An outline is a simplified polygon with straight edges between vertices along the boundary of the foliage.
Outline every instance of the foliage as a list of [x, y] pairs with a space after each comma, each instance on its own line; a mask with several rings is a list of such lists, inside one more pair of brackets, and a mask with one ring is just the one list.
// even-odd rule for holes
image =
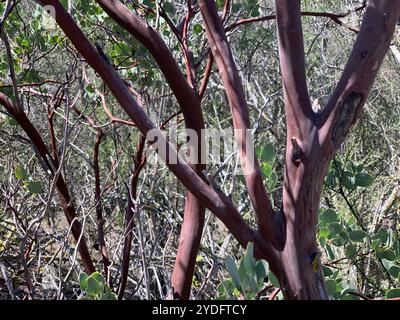
[[[333, 271], [329, 266], [335, 266], [338, 262], [347, 263], [356, 267], [364, 263], [364, 258], [368, 257], [370, 264], [372, 259], [376, 259], [376, 263], [381, 267], [389, 282], [396, 286], [400, 286], [400, 239], [397, 233], [385, 225], [370, 231], [366, 228], [359, 213], [349, 199], [358, 188], [369, 188], [375, 179], [364, 171], [364, 167], [350, 162], [345, 166], [341, 161], [335, 159], [332, 163], [325, 181], [327, 187], [342, 196], [346, 204], [345, 208], [337, 212], [331, 208], [321, 210], [318, 225], [319, 230], [318, 240], [326, 255], [327, 260], [324, 269], [328, 291], [332, 299], [359, 299], [355, 296], [348, 294], [349, 291], [358, 292], [357, 277], [346, 277], [337, 270]], [[386, 292], [386, 296], [396, 294], [396, 289], [390, 289]], [[368, 279], [372, 284], [374, 280]], [[366, 275], [358, 275], [362, 277]]]
[[233, 257], [229, 256], [225, 257], [225, 265], [230, 277], [230, 278], [223, 281], [218, 287], [219, 295], [218, 299], [225, 300], [232, 299], [234, 300], [239, 298], [249, 300], [256, 298], [259, 298], [259, 294], [269, 281], [275, 286], [279, 287], [276, 278], [270, 270], [268, 263], [264, 260], [260, 260], [256, 261], [254, 257], [254, 244], [249, 241], [244, 256], [240, 259], [238, 267]]
[[95, 272], [89, 276], [86, 273], [82, 272], [79, 277], [80, 283], [80, 287], [85, 293], [82, 299], [85, 300], [116, 300], [116, 295], [112, 292], [110, 288], [106, 283], [105, 279], [99, 272]]

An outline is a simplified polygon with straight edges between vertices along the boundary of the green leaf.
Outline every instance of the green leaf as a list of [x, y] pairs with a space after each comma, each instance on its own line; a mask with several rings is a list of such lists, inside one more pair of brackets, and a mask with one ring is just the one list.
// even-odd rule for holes
[[242, 5], [242, 4], [237, 3], [233, 3], [232, 6], [232, 12], [235, 13], [236, 13], [241, 9]]
[[357, 242], [363, 242], [363, 239], [367, 237], [368, 235], [367, 233], [362, 230], [357, 230], [349, 232], [349, 236], [350, 240]]
[[28, 181], [30, 182], [26, 183], [26, 186], [29, 192], [33, 194], [38, 194], [42, 192], [42, 187], [40, 183], [38, 182], [32, 181]]
[[352, 172], [348, 171], [345, 171], [343, 174], [341, 181], [343, 185], [346, 189], [352, 190], [355, 186], [355, 178]]
[[94, 278], [90, 276], [87, 280], [87, 287], [86, 291], [89, 296], [94, 297], [102, 293], [102, 286], [100, 282], [99, 282]]
[[372, 176], [364, 172], [359, 172], [361, 173], [357, 173], [355, 177], [355, 184], [358, 186], [363, 187], [367, 187], [371, 185], [373, 183], [374, 179]]
[[247, 245], [246, 253], [244, 257], [244, 265], [246, 272], [251, 274], [252, 272], [253, 274], [255, 266], [254, 257], [254, 246], [252, 242], [249, 242]]
[[338, 219], [337, 215], [335, 211], [331, 209], [327, 209], [321, 213], [321, 220], [325, 223], [329, 223], [336, 222]]
[[117, 297], [115, 293], [114, 294], [108, 286], [107, 288], [106, 286], [105, 291], [101, 296], [101, 300], [117, 300]]
[[87, 287], [87, 281], [89, 277], [85, 272], [81, 272], [79, 278], [80, 288], [85, 291], [86, 291]]
[[384, 228], [380, 228], [378, 232], [376, 233], [374, 237], [375, 239], [379, 239], [380, 243], [386, 243], [386, 242], [388, 239], [389, 235], [387, 231], [388, 230]]
[[379, 259], [386, 259], [392, 261], [396, 260], [396, 256], [394, 252], [392, 250], [385, 248], [381, 248], [379, 247], [374, 250], [376, 250], [376, 254]]
[[400, 275], [400, 266], [396, 265], [394, 266], [392, 266], [388, 272], [389, 272], [389, 274], [395, 278], [399, 277]]
[[328, 187], [332, 189], [336, 187], [336, 172], [334, 170], [330, 170], [326, 178], [326, 183]]
[[90, 276], [92, 277], [97, 281], [102, 284], [105, 284], [105, 279], [102, 274], [98, 273], [100, 272], [95, 272]]
[[280, 288], [280, 284], [277, 278], [273, 273], [272, 271], [268, 271], [268, 278], [272, 285], [276, 288]]
[[225, 259], [225, 265], [233, 281], [233, 282], [238, 289], [241, 288], [241, 283], [240, 276], [238, 272], [237, 267], [232, 257], [231, 256], [227, 256]]
[[275, 158], [275, 149], [273, 143], [268, 143], [262, 148], [257, 148], [257, 153], [261, 160], [261, 162], [266, 162], [271, 163]]
[[225, 1], [223, 0], [216, 0], [216, 4], [218, 9], [222, 9], [224, 7]]
[[332, 239], [332, 244], [338, 247], [344, 246], [346, 244], [346, 240], [341, 237], [341, 235], [337, 235], [333, 238]]
[[360, 173], [364, 168], [364, 167], [361, 163], [360, 165], [356, 165], [354, 169], [354, 170], [356, 173]]
[[399, 276], [400, 272], [400, 267], [393, 261], [388, 260], [386, 259], [382, 259], [382, 263], [387, 271], [389, 272], [389, 274], [395, 278], [396, 278]]
[[270, 176], [268, 180], [269, 186], [269, 190], [273, 190], [275, 187], [277, 183], [278, 179], [277, 175], [275, 171], [272, 171]]
[[176, 12], [176, 9], [173, 3], [171, 2], [165, 2], [163, 6], [163, 8], [166, 13], [173, 14]]
[[395, 298], [396, 298], [400, 297], [400, 288], [393, 288], [395, 289], [391, 289], [386, 292], [386, 298], [390, 299]]
[[322, 267], [324, 274], [325, 277], [329, 277], [333, 275], [333, 272], [332, 271], [329, 267], [323, 266]]
[[263, 162], [261, 165], [261, 171], [264, 179], [268, 179], [271, 175], [272, 171], [272, 166], [267, 162]]
[[19, 123], [14, 118], [10, 117], [9, 117], [7, 122], [10, 126], [15, 127], [19, 126]]
[[94, 89], [93, 85], [90, 84], [85, 87], [85, 91], [90, 94], [94, 94], [95, 93], [95, 89]]
[[326, 248], [328, 255], [328, 257], [330, 260], [334, 260], [335, 259], [335, 255], [330, 245], [328, 244], [326, 244]]
[[28, 180], [29, 178], [28, 174], [27, 173], [23, 167], [21, 166], [17, 166], [15, 170], [15, 177], [20, 180]]
[[328, 229], [326, 228], [322, 228], [319, 232], [319, 237], [322, 238], [327, 238], [330, 234]]
[[228, 279], [228, 280], [223, 281], [218, 287], [218, 291], [226, 301], [226, 299], [231, 299], [234, 291], [235, 289], [235, 287], [232, 281]]
[[249, 283], [250, 292], [246, 294], [248, 296], [245, 298], [249, 299], [253, 299], [252, 298], [249, 294], [250, 293], [256, 294], [258, 292], [258, 288], [257, 283], [251, 273], [250, 275], [249, 273], [247, 282]]
[[252, 13], [250, 13], [252, 17], [256, 17], [259, 16], [259, 12], [258, 8], [254, 8], [251, 12]]
[[336, 281], [332, 279], [329, 279], [325, 281], [326, 289], [327, 287], [328, 294], [333, 295], [337, 290], [336, 291], [337, 285]]
[[332, 222], [334, 223], [330, 223], [328, 226], [329, 231], [331, 235], [336, 235], [340, 234], [343, 230], [342, 226], [338, 223], [336, 222]]
[[347, 246], [345, 252], [346, 258], [351, 259], [352, 259], [356, 256], [357, 252], [357, 250], [355, 246], [351, 244]]
[[264, 279], [267, 275], [269, 270], [269, 266], [267, 261], [263, 260], [258, 260], [260, 261], [257, 261], [255, 269], [257, 278], [257, 282], [260, 283], [260, 282], [263, 283], [264, 281]]
[[333, 160], [332, 165], [332, 166], [339, 175], [340, 176], [342, 174], [343, 170], [343, 165], [340, 161], [336, 160]]
[[155, 6], [155, 1], [153, 0], [142, 0], [142, 4], [149, 7], [154, 8]]
[[246, 272], [245, 264], [245, 260], [243, 257], [240, 261], [238, 271], [240, 279], [240, 283], [243, 290], [244, 286], [244, 282], [247, 280], [248, 274], [247, 270]]
[[194, 33], [198, 35], [202, 33], [203, 32], [203, 28], [201, 24], [194, 24], [193, 29]]

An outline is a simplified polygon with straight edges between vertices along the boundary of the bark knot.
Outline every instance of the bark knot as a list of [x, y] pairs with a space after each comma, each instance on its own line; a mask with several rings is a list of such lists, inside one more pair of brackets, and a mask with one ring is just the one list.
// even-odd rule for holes
[[347, 133], [352, 125], [355, 121], [359, 110], [365, 96], [361, 93], [355, 92], [350, 92], [342, 101], [338, 108], [337, 114], [331, 133], [331, 140], [335, 147], [343, 141]]
[[292, 158], [293, 162], [298, 163], [305, 159], [305, 155], [303, 151], [296, 138], [294, 137], [291, 138], [292, 150]]

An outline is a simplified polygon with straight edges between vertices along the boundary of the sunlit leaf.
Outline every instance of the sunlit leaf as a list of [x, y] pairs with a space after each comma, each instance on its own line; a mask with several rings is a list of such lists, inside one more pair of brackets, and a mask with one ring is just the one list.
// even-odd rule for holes
[[15, 177], [20, 180], [28, 180], [29, 178], [28, 174], [25, 169], [21, 166], [17, 166], [15, 169]]

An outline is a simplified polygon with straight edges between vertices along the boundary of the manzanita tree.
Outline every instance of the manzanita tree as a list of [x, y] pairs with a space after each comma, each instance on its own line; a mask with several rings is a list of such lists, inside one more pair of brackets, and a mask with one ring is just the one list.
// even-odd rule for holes
[[[200, 138], [204, 126], [202, 100], [214, 63], [223, 82], [230, 109], [246, 186], [257, 222], [257, 229], [253, 229], [243, 218], [230, 198], [205, 177], [203, 173], [205, 166], [201, 159], [203, 139], [199, 138], [194, 151], [197, 159], [187, 162], [178, 157], [178, 162], [171, 162], [165, 157], [166, 165], [187, 190], [184, 215], [172, 278], [173, 298], [189, 299], [194, 270], [204, 224], [205, 208], [221, 220], [239, 243], [245, 248], [250, 241], [254, 244], [254, 254], [257, 259], [265, 259], [280, 283], [285, 299], [328, 299], [321, 264], [316, 263], [318, 248], [316, 237], [321, 191], [330, 162], [352, 127], [359, 118], [381, 64], [389, 47], [400, 13], [400, 0], [370, 0], [356, 10], [365, 9], [364, 17], [347, 64], [338, 83], [327, 104], [319, 111], [313, 111], [307, 87], [302, 21], [302, 15], [325, 16], [340, 22], [337, 15], [301, 11], [301, 0], [275, 0], [275, 15], [252, 18], [227, 26], [226, 22], [235, 1], [216, 2], [212, 0], [187, 1], [187, 11], [176, 26], [169, 16], [168, 6], [154, 8], [152, 0], [140, 5], [150, 13], [156, 13], [167, 22], [179, 44], [185, 71], [181, 69], [160, 33], [133, 9], [139, 4], [115, 0], [96, 0], [98, 4], [111, 19], [145, 47], [154, 59], [178, 102], [187, 128], [193, 130]], [[264, 183], [256, 153], [249, 147], [246, 132], [252, 128], [243, 87], [229, 40], [226, 32], [242, 24], [266, 20], [276, 20], [280, 67], [284, 97], [287, 137], [282, 202], [278, 209], [274, 208]], [[102, 79], [122, 108], [142, 135], [129, 190], [129, 199], [126, 212], [126, 232], [121, 282], [118, 291], [119, 299], [123, 296], [126, 284], [132, 238], [129, 234], [133, 224], [137, 182], [140, 172], [146, 161], [143, 155], [144, 136], [152, 144], [168, 146], [171, 154], [177, 150], [149, 118], [131, 87], [116, 70], [100, 47], [91, 42], [73, 17], [73, 11], [59, 0], [42, 0], [37, 3], [50, 13], [76, 50]], [[25, 131], [45, 167], [51, 174], [64, 212], [72, 228], [73, 236], [79, 244], [79, 251], [86, 273], [91, 274], [95, 271], [65, 180], [60, 172], [62, 166], [56, 153], [50, 151], [40, 135], [28, 118], [18, 95], [17, 84], [13, 83], [15, 97], [14, 101], [1, 92], [0, 102]], [[188, 41], [188, 32], [191, 21], [201, 14], [209, 49], [207, 66], [202, 74], [195, 65]], [[99, 205], [96, 209], [99, 230], [98, 234], [106, 275], [109, 263], [102, 227], [103, 220], [100, 203], [101, 195], [98, 189], [95, 194]], [[6, 29], [7, 18], [16, 5], [16, 1], [7, 1], [1, 23], [3, 41], [8, 48]], [[156, 141], [149, 133], [158, 132]], [[99, 144], [103, 133], [98, 130]]]

